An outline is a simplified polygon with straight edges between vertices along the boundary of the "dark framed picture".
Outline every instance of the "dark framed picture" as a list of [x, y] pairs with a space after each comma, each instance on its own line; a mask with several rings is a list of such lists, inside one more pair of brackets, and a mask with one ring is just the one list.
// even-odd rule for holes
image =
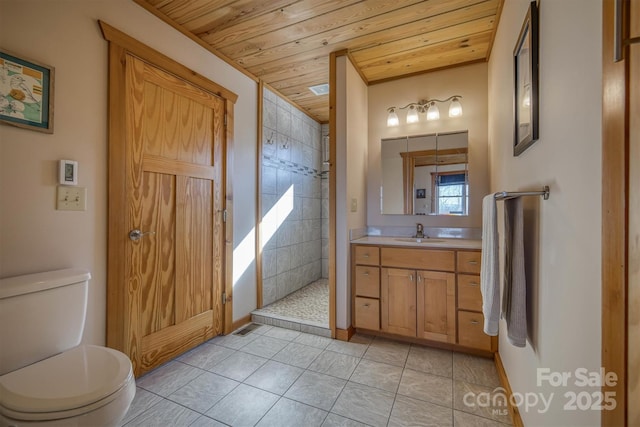
[[418, 199], [422, 199], [426, 198], [426, 189], [416, 189], [416, 198]]
[[514, 50], [514, 74], [515, 86], [514, 107], [515, 117], [514, 140], [514, 156], [518, 156], [533, 144], [538, 139], [539, 127], [538, 120], [539, 116], [538, 93], [538, 65], [539, 55], [538, 42], [539, 38], [538, 31], [538, 10], [535, 0], [530, 5]]
[[54, 68], [34, 61], [19, 57], [4, 50], [0, 50], [0, 122], [28, 129], [49, 133], [53, 133], [53, 120]]

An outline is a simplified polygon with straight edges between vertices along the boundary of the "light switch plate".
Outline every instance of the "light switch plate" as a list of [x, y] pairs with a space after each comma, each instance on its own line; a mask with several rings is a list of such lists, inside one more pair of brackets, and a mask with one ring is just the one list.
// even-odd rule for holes
[[351, 201], [351, 212], [357, 212], [357, 204], [358, 206], [357, 200], [356, 198], [352, 198]]
[[57, 204], [56, 209], [59, 210], [82, 211], [86, 211], [86, 188], [82, 187], [68, 186], [57, 186]]

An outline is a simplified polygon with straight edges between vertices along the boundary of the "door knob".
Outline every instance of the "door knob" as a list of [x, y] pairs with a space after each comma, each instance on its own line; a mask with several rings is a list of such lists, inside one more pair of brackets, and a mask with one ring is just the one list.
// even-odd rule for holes
[[136, 241], [140, 240], [143, 236], [148, 235], [155, 235], [155, 231], [143, 232], [142, 231], [138, 229], [134, 229], [129, 232], [129, 236], [130, 240], [135, 241]]

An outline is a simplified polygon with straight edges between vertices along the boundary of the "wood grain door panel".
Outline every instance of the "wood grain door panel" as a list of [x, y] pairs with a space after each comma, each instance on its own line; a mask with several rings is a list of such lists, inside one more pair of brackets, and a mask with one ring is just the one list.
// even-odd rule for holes
[[131, 302], [128, 315], [130, 352], [136, 375], [142, 374], [223, 331], [222, 276], [223, 230], [221, 216], [224, 197], [222, 188], [224, 125], [224, 100], [132, 56], [126, 56], [126, 115], [127, 119], [126, 164], [126, 211], [123, 216], [129, 230], [136, 229], [151, 233], [136, 241], [127, 242], [125, 256], [129, 258], [128, 286]]
[[417, 312], [418, 337], [444, 342], [455, 343], [455, 312], [456, 308], [455, 301], [455, 274], [451, 273], [427, 271], [418, 271], [417, 294], [418, 311]]
[[382, 268], [381, 273], [381, 329], [386, 332], [415, 337], [416, 333], [416, 279], [414, 270], [399, 269], [393, 268]]

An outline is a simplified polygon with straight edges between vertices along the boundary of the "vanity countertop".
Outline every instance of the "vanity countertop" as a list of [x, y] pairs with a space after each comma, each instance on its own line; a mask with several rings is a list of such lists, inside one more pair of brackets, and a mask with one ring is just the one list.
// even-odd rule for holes
[[414, 247], [418, 248], [422, 247], [435, 248], [445, 248], [468, 249], [478, 250], [482, 249], [482, 240], [477, 240], [453, 238], [425, 238], [419, 239], [407, 237], [398, 237], [367, 236], [350, 241], [354, 244], [369, 245], [378, 245], [401, 246]]

